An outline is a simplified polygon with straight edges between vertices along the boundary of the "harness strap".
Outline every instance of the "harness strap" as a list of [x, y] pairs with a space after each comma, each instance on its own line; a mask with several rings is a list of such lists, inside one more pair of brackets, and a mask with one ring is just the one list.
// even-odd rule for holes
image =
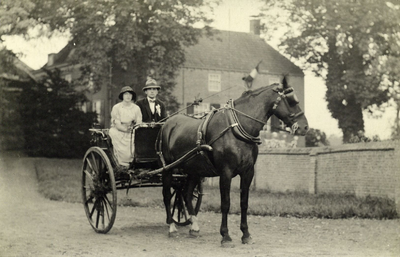
[[[214, 109], [206, 115], [206, 116], [201, 123], [198, 128], [196, 145], [198, 152], [203, 158], [211, 171], [215, 174], [218, 175], [214, 165], [212, 163], [210, 159], [207, 154], [206, 155], [202, 149], [206, 143], [205, 138], [205, 137], [207, 130], [208, 125], [212, 117], [213, 117], [217, 110], [215, 109]], [[209, 148], [208, 151], [212, 151], [212, 147], [210, 145], [216, 140], [210, 142], [206, 145], [210, 147]]]
[[262, 142], [260, 138], [261, 137], [255, 137], [249, 134], [243, 127], [240, 123], [236, 113], [236, 111], [233, 107], [233, 102], [231, 99], [229, 102], [230, 106], [226, 107], [228, 111], [227, 112], [228, 122], [231, 124], [236, 124], [238, 125], [232, 127], [233, 129], [233, 134], [240, 139], [244, 140], [245, 142], [252, 143], [261, 144]]
[[[156, 141], [156, 146], [155, 144], [157, 154], [158, 154], [163, 167], [164, 168], [166, 167], [166, 163], [162, 152], [162, 133], [164, 126], [162, 126], [157, 136]], [[158, 141], [158, 145], [157, 143]]]

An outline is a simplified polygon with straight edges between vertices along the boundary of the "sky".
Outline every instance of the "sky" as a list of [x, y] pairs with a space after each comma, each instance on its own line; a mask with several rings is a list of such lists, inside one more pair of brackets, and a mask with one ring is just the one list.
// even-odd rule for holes
[[[342, 133], [338, 126], [337, 120], [332, 118], [330, 113], [327, 108], [327, 103], [324, 98], [325, 97], [326, 87], [323, 80], [315, 77], [310, 71], [305, 71], [305, 112], [310, 128], [319, 129], [327, 134], [327, 136], [333, 135], [341, 137]], [[262, 4], [259, 0], [223, 0], [221, 4], [216, 8], [212, 17], [216, 21], [211, 25], [217, 29], [242, 32], [249, 32], [250, 25], [249, 22], [252, 15], [257, 15], [260, 11]], [[48, 53], [58, 53], [67, 43], [67, 38], [58, 37], [51, 39], [43, 39], [27, 42], [23, 38], [7, 38], [6, 44], [9, 49], [15, 52], [21, 52], [25, 54], [19, 58], [34, 69], [38, 69], [46, 63]], [[390, 137], [390, 125], [393, 121], [395, 116], [395, 111], [389, 108], [380, 119], [371, 118], [364, 116], [365, 127], [366, 135], [370, 137], [374, 135], [379, 135], [381, 139], [386, 139]], [[276, 48], [278, 40], [268, 42], [270, 45]]]

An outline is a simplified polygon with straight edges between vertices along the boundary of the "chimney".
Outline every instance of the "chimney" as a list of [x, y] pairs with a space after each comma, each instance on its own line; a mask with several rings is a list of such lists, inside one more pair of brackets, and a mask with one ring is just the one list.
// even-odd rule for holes
[[54, 63], [54, 58], [56, 54], [54, 53], [50, 53], [52, 54], [48, 54], [48, 59], [47, 66], [52, 66]]
[[260, 27], [261, 29], [260, 23], [260, 19], [254, 19], [250, 20], [250, 33], [254, 34], [255, 35], [260, 35]]

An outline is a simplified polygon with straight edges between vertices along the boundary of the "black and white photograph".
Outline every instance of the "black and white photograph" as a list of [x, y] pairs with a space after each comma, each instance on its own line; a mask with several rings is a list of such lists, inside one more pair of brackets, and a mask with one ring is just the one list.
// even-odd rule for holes
[[308, 257], [313, 256], [400, 257], [400, 0], [36, 0], [0, 0], [0, 256], [89, 257], [155, 256], [160, 257]]

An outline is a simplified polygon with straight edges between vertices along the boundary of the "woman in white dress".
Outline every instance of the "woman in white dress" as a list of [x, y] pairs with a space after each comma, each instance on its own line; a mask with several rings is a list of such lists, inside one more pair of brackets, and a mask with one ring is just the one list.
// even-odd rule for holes
[[134, 133], [132, 133], [132, 129], [133, 125], [137, 124], [142, 123], [142, 116], [140, 108], [133, 102], [136, 100], [136, 94], [131, 87], [125, 86], [120, 90], [119, 98], [123, 101], [113, 106], [111, 114], [111, 127], [109, 131], [109, 135], [111, 138], [115, 156], [119, 164], [120, 165], [128, 168], [133, 159], [134, 149]]

